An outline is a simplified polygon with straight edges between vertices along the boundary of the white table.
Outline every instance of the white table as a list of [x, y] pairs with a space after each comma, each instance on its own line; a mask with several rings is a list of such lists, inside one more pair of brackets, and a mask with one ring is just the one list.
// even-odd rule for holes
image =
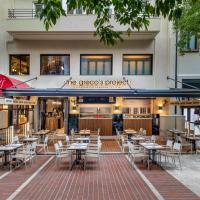
[[76, 158], [73, 162], [72, 166], [71, 167], [71, 171], [73, 167], [73, 166], [81, 163], [82, 159], [81, 156], [83, 151], [84, 153], [87, 149], [88, 145], [88, 143], [72, 143], [67, 149], [71, 151], [76, 151]]
[[[152, 164], [153, 163], [156, 164], [155, 157], [155, 155], [156, 151], [165, 149], [166, 148], [156, 143], [152, 143], [146, 142], [144, 143], [140, 143], [141, 146], [148, 151], [149, 155], [149, 160], [152, 160]], [[152, 159], [151, 158], [151, 151], [152, 153]]]
[[23, 146], [23, 144], [7, 144], [9, 145], [1, 146], [0, 147], [0, 151], [3, 151], [4, 153], [5, 158], [4, 165], [8, 165], [9, 163], [8, 159], [8, 155], [13, 151], [15, 151], [19, 148]]
[[137, 143], [138, 144], [140, 144], [138, 143], [146, 140], [146, 138], [141, 136], [136, 137], [138, 136], [133, 136], [132, 135], [131, 140]]
[[22, 142], [26, 143], [30, 143], [35, 142], [39, 139], [35, 137], [31, 137], [29, 138], [24, 138], [23, 137]]
[[82, 142], [86, 143], [84, 142], [89, 142], [90, 140], [90, 138], [88, 137], [80, 137], [78, 138], [74, 138], [73, 140], [80, 143]]

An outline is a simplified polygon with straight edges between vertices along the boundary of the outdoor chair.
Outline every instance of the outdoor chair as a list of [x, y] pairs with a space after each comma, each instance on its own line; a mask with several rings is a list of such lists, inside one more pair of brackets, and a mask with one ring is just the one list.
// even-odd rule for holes
[[129, 148], [129, 158], [132, 166], [134, 162], [135, 164], [136, 159], [138, 162], [138, 160], [143, 162], [146, 161], [147, 161], [147, 165], [149, 170], [149, 159], [148, 154], [145, 153], [143, 149], [142, 149], [140, 145], [136, 145], [131, 143], [132, 142], [128, 142]]
[[70, 139], [68, 135], [67, 134], [65, 138], [66, 140], [66, 145], [70, 145]]
[[18, 144], [19, 142], [19, 137], [18, 136], [14, 136], [13, 139], [13, 144]]
[[56, 156], [56, 165], [59, 165], [61, 160], [64, 158], [65, 160], [65, 158], [69, 158], [69, 169], [71, 168], [72, 162], [72, 153], [66, 149], [65, 148], [65, 152], [63, 148], [61, 151], [61, 149], [58, 144], [59, 143], [55, 143], [54, 145]]
[[175, 167], [176, 165], [176, 159], [177, 159], [179, 163], [180, 169], [182, 169], [181, 160], [181, 152], [182, 146], [181, 148], [181, 143], [179, 143], [175, 142], [173, 146], [172, 150], [168, 150], [166, 153], [168, 158], [171, 158], [172, 163]]
[[44, 152], [48, 151], [48, 136], [45, 136], [44, 142], [42, 143], [37, 144], [36, 147], [41, 147], [44, 151]]
[[160, 155], [160, 162], [161, 164], [162, 160], [161, 158], [164, 157], [165, 162], [164, 163], [166, 164], [168, 160], [169, 163], [169, 158], [167, 152], [168, 154], [168, 152], [173, 150], [173, 145], [174, 141], [173, 140], [169, 140], [169, 138], [166, 143], [167, 144], [162, 146], [166, 149], [162, 150], [159, 151]]
[[58, 143], [59, 149], [62, 151], [66, 151], [69, 146], [70, 145], [63, 145], [61, 140], [59, 140]]
[[97, 159], [98, 164], [99, 163], [100, 147], [98, 143], [97, 144], [91, 143], [90, 144], [89, 142], [88, 147], [85, 154], [84, 165], [84, 169], [86, 169], [86, 165], [88, 164], [88, 159], [91, 158]]
[[174, 140], [178, 143], [181, 143], [181, 147], [182, 147], [181, 151], [184, 149], [182, 148], [187, 148], [188, 147], [192, 155], [193, 150], [192, 147], [192, 143], [191, 143], [187, 141], [186, 140], [186, 139], [180, 136], [176, 136], [176, 140]]
[[196, 154], [200, 153], [200, 140], [197, 140], [196, 143]]
[[31, 164], [30, 165], [32, 164], [32, 160], [31, 160], [32, 158], [30, 152], [30, 147], [31, 149], [30, 145], [28, 145], [24, 148], [20, 149], [17, 150], [16, 155], [15, 152], [12, 152], [11, 155], [10, 170], [12, 170], [12, 167], [15, 166], [15, 168], [22, 166], [24, 163], [25, 167], [27, 167], [27, 163]]
[[122, 145], [122, 151], [125, 152], [125, 149], [128, 148], [128, 142], [127, 144], [128, 139], [127, 136], [122, 135], [121, 137]]

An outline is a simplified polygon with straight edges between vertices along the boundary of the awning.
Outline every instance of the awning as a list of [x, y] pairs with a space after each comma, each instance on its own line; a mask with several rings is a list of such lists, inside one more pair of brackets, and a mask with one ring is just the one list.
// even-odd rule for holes
[[11, 88], [30, 88], [30, 86], [28, 84], [14, 78], [13, 78], [0, 74], [0, 97], [2, 94], [2, 89]]
[[98, 97], [103, 97], [101, 96], [107, 97], [111, 96], [132, 97], [200, 97], [200, 90], [198, 89], [72, 89], [50, 88], [42, 89], [30, 88], [8, 88], [3, 91], [3, 95], [6, 96], [64, 96], [77, 96]]

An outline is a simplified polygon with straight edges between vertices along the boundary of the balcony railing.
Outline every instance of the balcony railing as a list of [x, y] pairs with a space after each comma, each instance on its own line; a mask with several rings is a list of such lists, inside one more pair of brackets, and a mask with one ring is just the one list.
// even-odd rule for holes
[[33, 9], [8, 9], [8, 18], [11, 19], [31, 19], [38, 18], [39, 14], [35, 12], [37, 11]]

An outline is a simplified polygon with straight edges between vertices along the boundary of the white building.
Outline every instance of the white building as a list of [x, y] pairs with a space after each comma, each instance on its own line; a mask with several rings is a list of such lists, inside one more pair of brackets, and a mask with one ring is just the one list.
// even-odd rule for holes
[[[42, 22], [36, 16], [34, 11], [35, 6], [32, 0], [0, 0], [1, 5], [0, 10], [0, 70], [1, 74], [24, 81], [37, 77], [37, 80], [33, 80], [27, 83], [33, 88], [38, 89], [61, 88], [66, 80], [72, 79], [73, 80], [123, 80], [123, 76], [130, 81], [132, 88], [151, 90], [158, 89], [167, 89], [174, 86], [174, 82], [167, 80], [167, 76], [174, 77], [175, 67], [175, 60], [174, 53], [175, 49], [174, 38], [168, 21], [162, 18], [156, 17], [151, 17], [149, 30], [133, 31], [130, 37], [126, 34], [127, 27], [121, 26], [112, 21], [115, 29], [124, 32], [124, 42], [112, 47], [103, 46], [94, 35], [95, 30], [93, 24], [95, 16], [82, 14], [78, 11], [61, 18], [56, 25], [46, 32]], [[195, 52], [192, 56], [188, 54], [183, 57], [178, 57], [178, 79], [193, 78], [198, 78], [200, 74], [199, 62], [199, 54]], [[141, 100], [142, 106], [149, 102], [150, 113], [159, 113], [159, 107], [169, 103], [167, 98]], [[170, 114], [170, 108], [168, 104], [163, 110], [163, 114]], [[134, 109], [138, 103], [133, 101], [130, 114], [134, 114]], [[120, 105], [119, 113], [123, 113], [124, 105], [129, 104], [125, 102]], [[80, 108], [85, 106], [80, 105], [77, 113], [80, 113]], [[112, 113], [119, 112], [113, 110], [113, 106], [111, 106]], [[68, 112], [72, 112], [73, 105], [70, 105], [71, 110]], [[187, 67], [188, 59], [191, 66]], [[119, 104], [120, 100], [118, 97], [116, 103]], [[127, 85], [125, 89], [130, 88]], [[98, 108], [103, 105], [97, 105]], [[66, 84], [63, 88], [67, 88]], [[40, 96], [44, 96], [42, 92]]]

